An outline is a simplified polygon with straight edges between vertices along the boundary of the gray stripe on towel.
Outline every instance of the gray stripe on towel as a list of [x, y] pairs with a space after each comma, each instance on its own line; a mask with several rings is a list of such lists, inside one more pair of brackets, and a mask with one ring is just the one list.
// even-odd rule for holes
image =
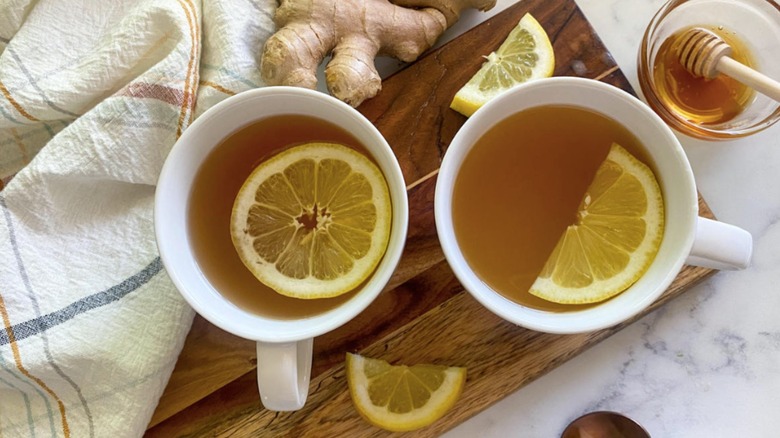
[[60, 107], [50, 100], [44, 91], [38, 86], [37, 81], [27, 69], [22, 60], [15, 52], [14, 50], [8, 49], [7, 51], [11, 57], [15, 60], [20, 70], [26, 77], [31, 86], [39, 95], [48, 106], [53, 109], [62, 113], [77, 118], [81, 115], [77, 114]]
[[[145, 284], [163, 269], [160, 258], [156, 257], [153, 261], [139, 272], [118, 284], [107, 289], [81, 299], [57, 311], [15, 325], [11, 327], [17, 342], [28, 337], [36, 335], [55, 326], [59, 325], [81, 314], [93, 309], [104, 306], [120, 299]], [[0, 345], [5, 345], [9, 343], [8, 335], [4, 330], [0, 335]]]

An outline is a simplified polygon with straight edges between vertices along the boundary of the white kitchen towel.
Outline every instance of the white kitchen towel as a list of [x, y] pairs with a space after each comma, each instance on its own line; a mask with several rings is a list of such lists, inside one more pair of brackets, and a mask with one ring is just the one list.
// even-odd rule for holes
[[272, 16], [276, 1], [265, 0], [0, 0], [0, 437], [115, 437], [142, 435], [173, 368], [194, 315], [163, 271], [153, 235], [153, 200], [156, 181], [166, 155], [179, 136], [199, 113], [230, 95], [262, 85], [257, 66], [261, 45], [273, 30]]

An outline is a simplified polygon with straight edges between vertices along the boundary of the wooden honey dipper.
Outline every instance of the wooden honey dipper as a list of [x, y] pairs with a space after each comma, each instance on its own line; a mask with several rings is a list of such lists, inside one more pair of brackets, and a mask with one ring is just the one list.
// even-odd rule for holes
[[720, 73], [724, 74], [775, 100], [780, 102], [780, 83], [755, 70], [748, 67], [730, 57], [732, 50], [728, 43], [715, 33], [704, 28], [691, 28], [680, 35], [677, 42], [677, 54], [682, 65], [688, 72], [697, 77], [712, 79]]

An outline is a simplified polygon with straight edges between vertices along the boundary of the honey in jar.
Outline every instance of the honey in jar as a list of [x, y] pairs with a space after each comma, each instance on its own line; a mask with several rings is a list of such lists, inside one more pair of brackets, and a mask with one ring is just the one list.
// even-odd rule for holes
[[[702, 125], [713, 125], [729, 121], [738, 115], [754, 99], [754, 91], [736, 80], [721, 74], [712, 79], [697, 77], [688, 72], [680, 62], [676, 48], [680, 36], [687, 28], [666, 39], [658, 50], [653, 67], [653, 74], [658, 96], [667, 107], [689, 121]], [[732, 49], [731, 58], [753, 68], [754, 62], [745, 44], [741, 42], [736, 34], [720, 27], [697, 26], [707, 28], [719, 35]]]

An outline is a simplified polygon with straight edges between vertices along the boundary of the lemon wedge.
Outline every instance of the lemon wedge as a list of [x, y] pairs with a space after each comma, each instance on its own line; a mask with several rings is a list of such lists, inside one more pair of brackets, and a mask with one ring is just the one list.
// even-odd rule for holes
[[466, 378], [466, 368], [421, 364], [412, 366], [400, 365], [394, 366], [383, 360], [369, 358], [354, 354], [346, 353], [346, 371], [349, 390], [356, 410], [371, 424], [384, 429], [397, 432], [411, 431], [429, 425], [445, 414], [454, 404], [461, 394]]
[[343, 145], [314, 142], [293, 147], [276, 155], [257, 166], [243, 184], [235, 200], [231, 217], [231, 238], [241, 260], [258, 280], [283, 295], [304, 299], [333, 297], [353, 290], [371, 275], [386, 251], [391, 227], [391, 203], [386, 180], [377, 166], [364, 155]]
[[660, 188], [652, 170], [619, 145], [613, 144], [605, 160], [600, 166], [578, 209], [577, 222], [566, 229], [530, 290], [531, 294], [552, 302], [567, 304], [579, 304], [600, 302], [618, 294], [626, 289], [645, 273], [655, 257], [660, 245], [664, 229], [664, 206]]
[[552, 76], [555, 65], [554, 53], [552, 45], [546, 32], [538, 22], [531, 14], [526, 13], [497, 50], [489, 54], [486, 61], [473, 77], [456, 93], [450, 107], [454, 110], [468, 117], [491, 99], [512, 88], [528, 81]]

